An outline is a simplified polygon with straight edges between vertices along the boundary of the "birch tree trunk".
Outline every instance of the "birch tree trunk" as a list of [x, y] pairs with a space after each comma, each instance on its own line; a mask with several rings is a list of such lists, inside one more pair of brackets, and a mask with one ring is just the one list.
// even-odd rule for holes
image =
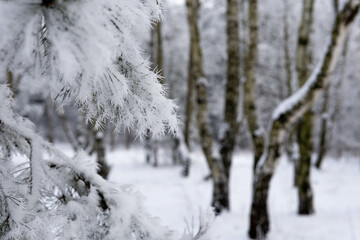
[[253, 169], [255, 169], [264, 149], [264, 140], [259, 126], [258, 121], [256, 110], [255, 96], [256, 74], [256, 69], [258, 50], [257, 46], [258, 42], [257, 9], [257, 0], [249, 0], [249, 47], [248, 54], [245, 61], [245, 70], [246, 80], [244, 88], [244, 112], [247, 119], [250, 132], [252, 139], [254, 151], [254, 162]]
[[329, 83], [331, 74], [334, 68], [341, 51], [342, 46], [344, 42], [345, 36], [351, 24], [355, 18], [359, 10], [360, 3], [354, 4], [348, 2], [340, 13], [338, 13], [332, 30], [331, 41], [327, 49], [325, 56], [313, 72], [304, 86], [291, 96], [285, 100], [274, 110], [268, 132], [268, 141], [266, 144], [264, 152], [258, 165], [255, 174], [253, 185], [253, 191], [250, 220], [249, 237], [253, 239], [258, 239], [266, 236], [270, 228], [270, 224], [267, 205], [269, 186], [272, 177], [274, 173], [281, 154], [280, 149], [282, 143], [286, 132], [292, 124], [296, 123], [303, 114], [310, 109], [314, 102], [320, 95], [323, 90]]
[[187, 177], [189, 176], [190, 167], [191, 161], [190, 154], [183, 137], [182, 133], [179, 132], [178, 131], [174, 137], [172, 145], [173, 151], [172, 149], [173, 157], [173, 164], [181, 163], [182, 167], [182, 176]]
[[[163, 59], [162, 38], [161, 25], [161, 21], [158, 21], [155, 26], [151, 31], [150, 48], [151, 52], [150, 57], [152, 64], [152, 68], [157, 72], [159, 76], [158, 81], [162, 84], [164, 84], [163, 73]], [[156, 167], [158, 166], [158, 143], [150, 136], [149, 131], [145, 139], [146, 158], [146, 162], [148, 163], [152, 162], [153, 166]]]
[[[334, 92], [335, 98], [335, 105], [333, 110], [330, 115], [330, 122], [334, 124], [332, 125], [335, 129], [335, 131], [331, 131], [332, 135], [328, 138], [332, 141], [331, 139], [334, 138], [334, 133], [338, 132], [342, 132], [341, 131], [342, 128], [340, 123], [341, 121], [340, 109], [342, 108], [342, 98], [341, 94], [342, 84], [345, 78], [347, 65], [348, 57], [347, 49], [349, 48], [349, 41], [351, 33], [350, 31], [345, 42], [343, 60], [341, 70], [341, 76], [340, 80], [336, 82], [335, 87], [335, 94]], [[336, 133], [335, 140], [335, 149], [337, 158], [339, 159], [342, 157], [343, 147], [339, 136]]]
[[289, 23], [288, 16], [287, 12], [289, 11], [288, 0], [285, 0], [283, 1], [285, 6], [284, 9], [284, 14], [283, 18], [284, 24], [284, 50], [285, 66], [286, 80], [287, 92], [287, 96], [289, 96], [291, 95], [293, 91], [292, 86], [292, 78], [291, 61], [289, 45], [290, 44], [289, 41], [290, 38], [289, 33]]
[[105, 156], [104, 136], [104, 132], [100, 131], [102, 130], [96, 130], [93, 126], [92, 132], [94, 139], [94, 145], [93, 147], [96, 154], [97, 160], [98, 166], [99, 164], [98, 174], [104, 178], [106, 180], [111, 169], [109, 165], [107, 164]]
[[202, 52], [200, 42], [200, 35], [197, 23], [197, 16], [200, 5], [200, 0], [187, 0], [186, 2], [188, 19], [190, 34], [190, 53], [189, 74], [189, 78], [192, 78], [196, 84], [197, 119], [197, 121], [201, 145], [211, 173], [213, 182], [213, 189], [212, 204], [217, 214], [221, 213], [224, 209], [229, 209], [229, 183], [225, 173], [225, 169], [221, 160], [213, 156], [213, 140], [209, 124], [207, 82], [204, 76], [204, 73], [202, 59]]
[[214, 208], [216, 214], [220, 214], [224, 210], [230, 210], [229, 193], [229, 182], [226, 173], [225, 168], [221, 160], [213, 156], [213, 144], [212, 135], [210, 130], [208, 112], [207, 88], [207, 84], [205, 78], [201, 78], [197, 80], [196, 88], [197, 98], [197, 119], [199, 132], [201, 141], [201, 145], [211, 173], [213, 182], [213, 189], [212, 204], [211, 204]]
[[184, 133], [185, 143], [191, 151], [190, 141], [192, 117], [193, 115], [195, 99], [194, 93], [197, 79], [198, 71], [196, 65], [198, 65], [199, 57], [197, 56], [198, 46], [194, 43], [199, 42], [200, 46], [199, 34], [197, 25], [197, 21], [198, 9], [200, 5], [200, 0], [186, 0], [187, 11], [188, 23], [189, 23], [190, 39], [189, 63], [188, 68], [188, 79], [187, 88], [188, 86], [187, 94], [185, 110], [185, 128]]
[[239, 91], [240, 77], [240, 57], [239, 34], [239, 8], [237, 0], [227, 0], [227, 52], [228, 56], [227, 75], [227, 79], [225, 97], [224, 119], [225, 123], [225, 131], [221, 143], [220, 152], [226, 175], [229, 182], [232, 157], [234, 148], [239, 124], [237, 120], [238, 114]]
[[[300, 165], [294, 164], [299, 167], [297, 171], [298, 175], [296, 179], [296, 184], [298, 187], [299, 204], [298, 211], [299, 214], [310, 214], [314, 212], [313, 205], [313, 196], [310, 179], [311, 161], [313, 150], [313, 137], [314, 115], [310, 108], [304, 115], [299, 124], [298, 129], [300, 157]], [[297, 51], [296, 54], [296, 67], [299, 84], [299, 86], [303, 86], [307, 80], [310, 74], [309, 68], [310, 68], [309, 64], [312, 58], [309, 50], [310, 46], [310, 37], [313, 20], [313, 12], [315, 0], [303, 0], [303, 10], [301, 24], [299, 30]]]
[[80, 147], [78, 142], [77, 141], [75, 136], [73, 133], [69, 124], [67, 116], [63, 109], [58, 109], [60, 108], [56, 106], [56, 112], [59, 118], [64, 131], [64, 133], [68, 141], [71, 145], [74, 151], [80, 150], [79, 149]]
[[323, 102], [322, 107], [321, 120], [320, 127], [321, 125], [320, 132], [319, 148], [318, 152], [317, 157], [315, 161], [315, 165], [317, 169], [320, 169], [325, 155], [326, 154], [327, 142], [326, 140], [327, 136], [329, 117], [329, 108], [328, 104], [329, 100], [329, 92], [330, 90], [329, 85], [328, 87], [324, 92]]
[[[322, 106], [322, 110], [320, 135], [319, 148], [317, 156], [315, 163], [316, 168], [320, 169], [323, 162], [324, 157], [326, 153], [327, 147], [327, 141], [330, 122], [332, 122], [332, 114], [330, 114], [329, 103], [330, 86], [328, 86], [324, 93], [324, 97]], [[347, 61], [346, 60], [348, 47], [349, 37], [348, 35], [345, 41], [342, 55], [341, 76], [336, 85], [337, 85], [335, 89], [335, 101], [337, 101], [337, 91], [339, 88], [339, 84], [343, 81], [345, 72], [346, 65]], [[334, 0], [333, 5], [334, 3], [334, 9], [335, 15], [338, 11], [338, 0]]]
[[[284, 13], [283, 17], [284, 25], [284, 56], [285, 60], [284, 65], [286, 76], [286, 84], [287, 92], [284, 96], [284, 98], [289, 97], [293, 93], [292, 80], [293, 82], [292, 73], [292, 61], [290, 53], [289, 44], [290, 39], [289, 32], [289, 22], [288, 17], [289, 5], [288, 0], [283, 0], [284, 6]], [[288, 141], [285, 147], [287, 156], [290, 162], [294, 163], [294, 185], [296, 186], [297, 179], [298, 173], [297, 173], [299, 162], [298, 143], [297, 128], [296, 131], [292, 130], [288, 133], [287, 138]]]
[[15, 98], [18, 93], [18, 88], [20, 80], [20, 77], [16, 77], [13, 73], [12, 71], [7, 68], [6, 71], [6, 83], [9, 87], [13, 95], [13, 98]]

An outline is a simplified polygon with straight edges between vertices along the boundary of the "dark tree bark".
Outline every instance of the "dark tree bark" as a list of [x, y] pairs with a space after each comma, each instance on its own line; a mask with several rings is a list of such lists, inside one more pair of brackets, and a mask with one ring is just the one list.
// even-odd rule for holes
[[[327, 149], [327, 142], [329, 127], [329, 123], [333, 121], [332, 116], [334, 114], [330, 114], [329, 104], [330, 86], [329, 86], [324, 90], [324, 95], [322, 107], [321, 125], [320, 134], [319, 148], [316, 160], [315, 161], [315, 165], [317, 169], [320, 169], [324, 159]], [[336, 105], [338, 100], [337, 93], [339, 88], [340, 83], [343, 82], [345, 71], [347, 60], [346, 62], [347, 56], [348, 44], [349, 36], [347, 36], [345, 41], [342, 55], [341, 72], [341, 76], [337, 83], [335, 87], [335, 99]], [[334, 9], [335, 15], [338, 11], [338, 0], [334, 0]]]
[[94, 145], [94, 151], [96, 154], [97, 158], [97, 162], [99, 166], [98, 173], [101, 176], [106, 180], [111, 169], [109, 165], [107, 164], [105, 156], [104, 138], [104, 134], [102, 131], [98, 130], [95, 130], [93, 127]]
[[[298, 174], [296, 178], [296, 186], [298, 186], [299, 204], [298, 214], [310, 214], [314, 212], [313, 205], [313, 196], [310, 179], [311, 161], [313, 150], [314, 113], [310, 109], [300, 121], [302, 122], [298, 126], [298, 135], [300, 155], [300, 163], [294, 165], [298, 168], [295, 173]], [[303, 7], [302, 18], [299, 30], [297, 51], [296, 54], [296, 67], [299, 85], [303, 86], [307, 80], [310, 74], [310, 63], [312, 58], [310, 52], [310, 37], [313, 20], [313, 12], [315, 0], [304, 0]]]
[[333, 5], [335, 14], [337, 14], [339, 10], [339, 0], [333, 0]]
[[[185, 110], [185, 126], [184, 135], [185, 141], [189, 149], [191, 150], [190, 142], [191, 128], [192, 118], [194, 109], [195, 97], [194, 93], [199, 70], [197, 66], [198, 66], [200, 61], [198, 52], [199, 52], [200, 42], [199, 38], [200, 38], [198, 29], [197, 24], [198, 11], [200, 4], [200, 0], [187, 0], [186, 2], [187, 10], [187, 14], [189, 26], [190, 34], [190, 44], [188, 72], [188, 82], [187, 86], [188, 86]], [[199, 44], [196, 44], [197, 41]]]
[[68, 141], [71, 145], [74, 151], [80, 150], [78, 149], [80, 148], [79, 144], [76, 139], [75, 136], [72, 131], [70, 126], [69, 125], [68, 119], [64, 109], [59, 109], [59, 107], [56, 107], [56, 112], [59, 118], [64, 131], [66, 137]]
[[[150, 57], [152, 64], [153, 70], [157, 71], [158, 75], [159, 75], [158, 80], [161, 84], [164, 84], [163, 73], [163, 58], [162, 39], [161, 24], [160, 20], [151, 31], [150, 48], [151, 52]], [[147, 164], [152, 162], [153, 167], [158, 167], [158, 142], [154, 140], [150, 134], [150, 130], [145, 138], [146, 160]]]
[[313, 133], [313, 125], [314, 117], [312, 112], [308, 110], [304, 115], [300, 121], [299, 128], [299, 132], [300, 162], [298, 180], [298, 198], [299, 200], [298, 213], [302, 215], [308, 215], [314, 213], [313, 200], [313, 196], [310, 179], [311, 159], [313, 147], [312, 135]]
[[213, 139], [209, 124], [207, 81], [204, 74], [202, 59], [202, 52], [200, 42], [200, 35], [197, 22], [197, 15], [200, 3], [199, 0], [187, 0], [186, 2], [188, 19], [190, 34], [190, 53], [189, 78], [193, 77], [196, 84], [197, 119], [198, 127], [202, 149], [210, 169], [213, 182], [213, 188], [212, 205], [215, 209], [215, 212], [218, 214], [225, 209], [229, 209], [229, 182], [226, 176], [225, 169], [221, 159], [218, 159], [212, 155], [213, 145]]
[[[358, 13], [360, 4], [352, 4], [348, 2], [340, 13], [338, 13], [332, 30], [331, 41], [324, 58], [310, 77], [305, 85], [299, 91], [303, 92], [302, 97], [297, 98], [295, 102], [290, 101], [289, 98], [283, 101], [273, 112], [272, 119], [268, 133], [268, 138], [263, 155], [260, 162], [257, 167], [253, 185], [253, 191], [250, 220], [249, 237], [255, 239], [266, 236], [270, 228], [270, 224], [267, 205], [269, 186], [272, 177], [274, 173], [281, 154], [280, 148], [287, 130], [295, 123], [310, 109], [314, 102], [320, 95], [323, 90], [329, 83], [329, 78], [335, 66], [348, 29]], [[287, 108], [283, 108], [286, 104]]]
[[216, 214], [220, 214], [224, 210], [230, 210], [229, 193], [229, 180], [226, 175], [225, 168], [221, 160], [217, 158], [212, 155], [213, 147], [212, 136], [208, 120], [208, 110], [207, 93], [206, 84], [204, 79], [203, 79], [196, 84], [197, 102], [197, 109], [198, 107], [197, 116], [198, 128], [200, 133], [201, 145], [207, 161], [209, 168], [211, 172], [213, 183], [213, 189], [212, 204], [211, 204], [214, 208]]
[[287, 92], [286, 96], [290, 96], [291, 95], [293, 91], [292, 86], [292, 76], [291, 63], [291, 59], [289, 45], [290, 44], [289, 41], [290, 38], [289, 33], [289, 22], [287, 13], [289, 10], [289, 8], [287, 0], [284, 0], [284, 3], [285, 7], [283, 19], [284, 23], [284, 50], [285, 66], [286, 80]]
[[172, 152], [173, 154], [173, 163], [174, 165], [180, 163], [181, 163], [182, 167], [182, 176], [187, 177], [189, 176], [191, 160], [189, 151], [183, 137], [182, 133], [178, 132], [177, 132], [174, 138], [172, 146], [173, 148]]
[[115, 132], [115, 125], [110, 123], [109, 122], [107, 129], [108, 127], [108, 134], [110, 134], [110, 139], [109, 143], [110, 149], [112, 152], [115, 148], [116, 143], [117, 135]]
[[13, 98], [15, 98], [18, 93], [19, 89], [19, 85], [21, 77], [22, 76], [16, 76], [10, 69], [6, 69], [6, 83], [11, 91], [13, 95]]
[[133, 137], [131, 132], [132, 131], [129, 130], [125, 131], [125, 145], [126, 149], [130, 149], [131, 145], [133, 141]]
[[225, 96], [224, 120], [226, 125], [224, 135], [221, 141], [220, 152], [226, 175], [229, 182], [232, 157], [239, 125], [237, 120], [238, 114], [239, 91], [240, 77], [240, 59], [239, 36], [239, 9], [237, 0], [227, 0], [227, 52], [228, 56], [227, 75], [227, 79]]
[[[289, 97], [293, 92], [292, 81], [293, 83], [292, 72], [292, 59], [290, 53], [290, 49], [289, 22], [288, 17], [289, 5], [288, 0], [283, 0], [284, 6], [284, 12], [283, 16], [284, 26], [284, 57], [285, 61], [284, 62], [284, 66], [286, 75], [285, 80], [287, 92], [283, 94], [284, 98]], [[294, 168], [294, 184], [296, 187], [296, 179], [298, 175], [297, 170], [299, 169], [298, 164], [299, 166], [298, 141], [298, 136], [294, 133], [297, 131], [291, 130], [287, 136], [287, 142], [285, 148], [288, 160], [294, 163], [295, 167]]]
[[256, 109], [255, 93], [256, 79], [256, 69], [258, 50], [257, 46], [258, 42], [257, 9], [257, 0], [249, 0], [249, 47], [248, 54], [245, 61], [245, 70], [246, 80], [244, 88], [245, 89], [244, 94], [244, 112], [247, 119], [248, 124], [252, 140], [254, 150], [254, 160], [253, 169], [255, 169], [260, 158], [262, 154], [264, 146], [264, 140], [260, 130], [261, 128], [259, 125]]

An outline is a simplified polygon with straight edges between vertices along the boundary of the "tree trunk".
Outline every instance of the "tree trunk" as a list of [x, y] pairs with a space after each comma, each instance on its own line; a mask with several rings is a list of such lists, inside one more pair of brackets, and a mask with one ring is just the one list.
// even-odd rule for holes
[[131, 132], [130, 130], [126, 130], [125, 133], [125, 147], [126, 149], [130, 149], [131, 145], [133, 141], [133, 137]]
[[112, 152], [115, 148], [116, 144], [117, 134], [115, 132], [115, 125], [111, 123], [109, 123], [108, 126], [110, 137], [110, 141], [109, 143], [110, 149]]
[[264, 239], [264, 238], [270, 229], [269, 219], [267, 205], [268, 194], [270, 181], [272, 175], [267, 174], [263, 174], [258, 176], [258, 180], [253, 183], [253, 201], [251, 205], [250, 222], [250, 226], [248, 234], [251, 239]]
[[[158, 21], [155, 26], [151, 31], [150, 48], [151, 53], [150, 56], [151, 61], [153, 70], [157, 70], [159, 76], [158, 81], [162, 84], [164, 84], [163, 73], [163, 59], [162, 44], [161, 21]], [[146, 162], [148, 163], [152, 162], [153, 167], [158, 167], [158, 148], [157, 143], [150, 134], [150, 130], [145, 138], [146, 158]]]
[[14, 98], [15, 98], [19, 91], [19, 85], [21, 78], [21, 76], [16, 76], [11, 70], [7, 68], [6, 71], [6, 83], [10, 89], [13, 95], [11, 96]]
[[211, 172], [213, 183], [213, 194], [212, 205], [215, 209], [215, 212], [218, 214], [225, 209], [229, 209], [229, 182], [225, 173], [225, 169], [221, 160], [212, 155], [213, 146], [212, 137], [209, 124], [207, 92], [207, 81], [204, 77], [202, 58], [202, 54], [200, 42], [200, 35], [197, 23], [197, 15], [200, 3], [199, 0], [187, 0], [186, 3], [191, 42], [190, 40], [190, 54], [189, 77], [193, 77], [196, 84], [197, 115], [197, 121], [200, 138], [201, 146]]
[[[188, 81], [187, 86], [188, 86], [185, 110], [185, 127], [184, 134], [185, 142], [191, 151], [190, 136], [191, 138], [191, 127], [192, 119], [194, 108], [195, 98], [194, 94], [196, 83], [198, 76], [198, 70], [196, 66], [200, 60], [197, 51], [198, 53], [200, 45], [199, 34], [197, 25], [197, 21], [198, 9], [200, 4], [200, 0], [187, 0], [186, 2], [187, 10], [187, 14], [189, 26], [190, 34], [190, 44], [188, 72]], [[195, 44], [195, 42], [199, 42], [199, 44]]]
[[271, 179], [275, 171], [276, 166], [279, 159], [281, 155], [281, 138], [285, 135], [281, 131], [284, 127], [284, 121], [280, 120], [273, 123], [269, 135], [270, 139], [266, 150], [262, 156], [266, 161], [260, 162], [255, 170], [255, 173], [253, 185], [253, 192], [251, 209], [250, 220], [250, 226], [248, 234], [251, 239], [265, 239], [266, 234], [270, 231], [270, 222], [267, 205], [268, 195], [270, 184]]
[[[286, 86], [287, 90], [285, 94], [283, 94], [284, 98], [288, 97], [293, 93], [292, 80], [293, 82], [292, 75], [292, 60], [290, 54], [290, 48], [289, 44], [290, 39], [289, 32], [289, 22], [288, 17], [289, 5], [288, 0], [283, 0], [284, 6], [284, 13], [283, 17], [284, 25], [284, 65], [286, 76]], [[294, 169], [294, 184], [296, 187], [296, 179], [298, 175], [296, 171], [299, 169], [297, 165], [299, 165], [298, 141], [297, 136], [294, 131], [290, 131], [287, 137], [287, 142], [285, 147], [287, 156], [290, 162], [294, 163], [295, 168]]]
[[69, 125], [68, 120], [68, 119], [65, 112], [64, 113], [64, 109], [59, 109], [57, 106], [56, 112], [59, 118], [61, 123], [66, 137], [68, 141], [71, 145], [74, 151], [80, 150], [79, 149], [79, 145]]
[[163, 53], [162, 34], [162, 30], [161, 25], [162, 27], [162, 22], [160, 21], [158, 21], [156, 25], [156, 44], [157, 42], [156, 51], [157, 49], [156, 58], [157, 65], [158, 71], [159, 76], [160, 74], [160, 78], [158, 78], [158, 81], [162, 84], [164, 84], [164, 80], [163, 75], [164, 77], [163, 68]]
[[[292, 60], [290, 54], [289, 44], [290, 39], [289, 32], [289, 22], [288, 17], [289, 5], [288, 0], [283, 0], [284, 6], [284, 12], [283, 16], [284, 26], [284, 56], [285, 60], [284, 65], [286, 76], [286, 83], [287, 93], [283, 95], [285, 98], [290, 96], [293, 92], [292, 81], [293, 81], [292, 74]], [[297, 174], [299, 162], [298, 143], [298, 139], [296, 133], [297, 129], [290, 131], [287, 137], [286, 150], [287, 157], [289, 161], [294, 163], [295, 168], [294, 169], [294, 185], [296, 186], [297, 179], [298, 174]]]
[[201, 141], [201, 145], [207, 161], [209, 168], [211, 172], [213, 183], [213, 192], [212, 205], [214, 208], [216, 214], [220, 214], [224, 210], [230, 210], [229, 193], [229, 180], [226, 174], [225, 168], [222, 161], [218, 159], [212, 155], [213, 148], [212, 135], [210, 131], [210, 127], [208, 121], [208, 112], [207, 93], [205, 79], [200, 79], [197, 84], [196, 88], [197, 98], [197, 119], [199, 132]]
[[339, 10], [339, 0], [333, 0], [333, 5], [335, 14], [337, 14]]
[[111, 168], [110, 167], [107, 163], [106, 160], [105, 155], [104, 138], [104, 134], [102, 131], [98, 130], [95, 130], [93, 127], [94, 145], [94, 151], [96, 152], [97, 160], [98, 166], [99, 164], [98, 174], [104, 178], [105, 179], [107, 179], [109, 173]]
[[247, 120], [252, 139], [253, 146], [254, 150], [254, 163], [253, 167], [255, 169], [260, 158], [263, 152], [264, 146], [264, 141], [259, 124], [256, 111], [255, 93], [256, 77], [256, 69], [258, 50], [257, 46], [258, 42], [257, 10], [257, 0], [250, 0], [249, 3], [249, 47], [248, 54], [245, 63], [245, 70], [246, 80], [244, 88], [245, 88], [244, 105], [244, 110]]
[[313, 146], [313, 121], [314, 119], [312, 111], [307, 111], [304, 115], [300, 122], [299, 128], [302, 130], [299, 132], [300, 152], [300, 161], [298, 181], [298, 192], [299, 200], [298, 213], [302, 215], [306, 215], [314, 213], [313, 202], [313, 196], [310, 179], [311, 159], [312, 152]]
[[288, 3], [287, 0], [284, 0], [284, 4], [285, 6], [283, 19], [284, 23], [284, 51], [285, 65], [286, 81], [287, 91], [287, 95], [285, 96], [289, 96], [291, 95], [293, 91], [292, 86], [292, 78], [291, 61], [289, 45], [289, 24], [287, 12], [289, 11]]
[[315, 166], [319, 169], [321, 168], [327, 148], [327, 143], [329, 123], [334, 122], [334, 116], [336, 115], [339, 108], [338, 90], [340, 89], [340, 85], [343, 81], [345, 77], [347, 58], [349, 36], [347, 36], [345, 41], [344, 46], [342, 57], [341, 70], [341, 76], [335, 85], [335, 107], [331, 115], [329, 109], [329, 98], [330, 86], [326, 90], [325, 88], [322, 112], [321, 125], [320, 139], [319, 152], [317, 158], [315, 162]]
[[[161, 29], [162, 24], [161, 21], [158, 21], [156, 25], [156, 60], [158, 71], [158, 76], [159, 74], [158, 80], [162, 85], [164, 84], [163, 71], [163, 54], [162, 35], [162, 27]], [[156, 140], [152, 140], [153, 150], [154, 155], [154, 159], [153, 166], [156, 167], [158, 166], [158, 143]]]
[[181, 163], [182, 167], [183, 167], [182, 172], [182, 176], [186, 177], [189, 176], [190, 167], [191, 161], [190, 154], [183, 137], [182, 133], [178, 132], [177, 132], [174, 138], [172, 148], [173, 146], [172, 154], [173, 152], [173, 164]]
[[330, 86], [328, 86], [326, 90], [325, 88], [324, 95], [322, 109], [321, 120], [320, 127], [321, 125], [320, 134], [319, 148], [315, 164], [316, 168], [320, 169], [325, 155], [327, 146], [326, 145], [327, 131], [329, 119], [329, 111], [328, 107], [329, 97]]
[[348, 2], [340, 13], [337, 14], [336, 20], [333, 26], [330, 45], [329, 45], [325, 56], [309, 78], [306, 84], [296, 93], [296, 97], [293, 95], [283, 101], [274, 111], [272, 115], [272, 121], [268, 133], [268, 138], [262, 158], [256, 169], [254, 180], [252, 202], [250, 220], [249, 236], [254, 239], [266, 236], [270, 228], [270, 223], [266, 205], [268, 194], [270, 181], [275, 171], [276, 165], [280, 158], [280, 147], [283, 141], [286, 131], [308, 111], [324, 89], [329, 83], [329, 78], [334, 68], [336, 63], [347, 32], [349, 27], [355, 18], [359, 10], [360, 4], [355, 5]]
[[[314, 0], [304, 0], [303, 3], [302, 16], [298, 34], [298, 42], [296, 52], [296, 67], [297, 79], [300, 87], [303, 86], [309, 75], [309, 69], [311, 58], [309, 51], [310, 45], [310, 38], [311, 30], [313, 19], [313, 14]], [[301, 160], [301, 155], [300, 158], [295, 159], [294, 164], [295, 169], [294, 174], [294, 185], [297, 186], [299, 185]], [[306, 146], [306, 139], [302, 141], [299, 139], [302, 131], [301, 126], [297, 125], [295, 130], [293, 131], [297, 133], [298, 148], [301, 149], [307, 148], [300, 145], [305, 144]], [[311, 153], [305, 152], [301, 154], [311, 155], [312, 151], [311, 147], [310, 152]], [[313, 121], [310, 117], [309, 120]], [[313, 142], [312, 138], [310, 141]]]
[[296, 67], [297, 75], [299, 83], [299, 86], [301, 86], [305, 83], [309, 76], [309, 69], [311, 61], [311, 54], [309, 53], [310, 43], [310, 37], [313, 20], [313, 14], [314, 4], [315, 0], [304, 0], [303, 3], [302, 17], [299, 29], [298, 38], [298, 43], [296, 53]]
[[227, 0], [227, 48], [228, 54], [227, 79], [225, 97], [224, 119], [226, 126], [225, 132], [223, 137], [221, 140], [220, 152], [222, 161], [225, 169], [225, 173], [229, 182], [232, 157], [234, 148], [239, 124], [237, 120], [238, 114], [239, 91], [240, 77], [240, 60], [239, 37], [239, 9], [237, 0]]
[[[301, 120], [301, 124], [298, 125], [299, 137], [300, 162], [297, 166], [300, 168], [295, 172], [299, 174], [296, 178], [296, 186], [298, 186], [299, 204], [299, 214], [310, 214], [314, 211], [312, 202], [313, 198], [310, 179], [311, 159], [313, 151], [313, 128], [314, 116], [310, 109]], [[307, 80], [310, 74], [309, 68], [310, 68], [309, 64], [312, 58], [309, 50], [310, 48], [310, 37], [313, 20], [313, 12], [315, 0], [304, 0], [302, 18], [299, 30], [298, 43], [296, 55], [296, 66], [299, 85], [303, 86]]]

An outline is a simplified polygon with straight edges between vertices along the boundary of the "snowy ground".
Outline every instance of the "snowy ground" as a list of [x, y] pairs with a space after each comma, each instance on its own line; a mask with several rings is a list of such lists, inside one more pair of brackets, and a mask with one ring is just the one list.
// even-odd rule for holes
[[[267, 240], [360, 240], [360, 159], [344, 159], [337, 161], [330, 159], [326, 159], [321, 171], [312, 168], [312, 180], [315, 204], [315, 214], [311, 216], [300, 216], [296, 215], [297, 205], [297, 192], [293, 185], [293, 165], [284, 159], [279, 164], [271, 185], [269, 205], [271, 221], [271, 229]], [[108, 154], [107, 158], [112, 167], [109, 180], [124, 184], [130, 184], [144, 196], [144, 203], [151, 215], [158, 217], [162, 223], [177, 231], [182, 232], [186, 225], [185, 219], [189, 222], [197, 222], [200, 210], [207, 210], [211, 199], [211, 182], [205, 182], [202, 178], [208, 174], [206, 163], [200, 152], [192, 153], [193, 160], [189, 178], [181, 177], [179, 166], [173, 166], [170, 160], [161, 163], [159, 167], [155, 168], [145, 163], [145, 154], [142, 148], [135, 147], [128, 150], [120, 149]], [[212, 240], [247, 240], [248, 220], [251, 196], [252, 166], [252, 155], [248, 152], [239, 152], [235, 154], [231, 175], [231, 212], [223, 214], [216, 219], [209, 234]]]
[[[297, 204], [297, 193], [293, 186], [293, 169], [291, 164], [284, 160], [280, 164], [271, 186], [270, 198], [271, 232], [268, 240], [360, 240], [360, 167], [358, 159], [335, 161], [331, 159], [326, 159], [322, 170], [318, 171], [314, 169], [311, 174], [315, 197], [315, 214], [308, 217], [301, 217], [296, 214]], [[133, 148], [129, 150], [120, 149], [109, 154], [108, 158], [113, 168], [109, 180], [127, 184], [131, 184], [144, 195], [145, 205], [151, 214], [160, 218], [162, 223], [179, 231], [183, 231], [186, 225], [184, 219], [197, 221], [200, 209], [205, 210], [210, 202], [211, 190], [211, 183], [201, 180], [208, 172], [203, 158], [200, 153], [194, 153], [190, 176], [186, 180], [180, 176], [180, 168], [171, 165], [170, 161], [163, 163], [156, 169], [144, 163], [144, 151], [140, 148]], [[212, 239], [236, 240], [247, 239], [248, 220], [251, 192], [251, 153], [236, 153], [232, 169], [231, 188], [231, 205], [232, 209], [230, 213], [226, 213], [217, 218], [211, 230]]]

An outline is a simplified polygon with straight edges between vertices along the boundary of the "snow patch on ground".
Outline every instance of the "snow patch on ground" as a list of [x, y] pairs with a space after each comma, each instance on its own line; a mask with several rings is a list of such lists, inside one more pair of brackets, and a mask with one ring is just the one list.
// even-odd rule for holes
[[[268, 240], [360, 240], [360, 169], [359, 160], [353, 159], [345, 159], [338, 161], [331, 159], [326, 159], [322, 170], [312, 169], [312, 177], [315, 205], [315, 214], [307, 217], [297, 215], [297, 192], [293, 185], [293, 165], [282, 158], [271, 185], [269, 204], [271, 223], [271, 229]], [[129, 150], [121, 149], [108, 154], [108, 159], [113, 168], [110, 174], [110, 180], [123, 184], [130, 184], [144, 196], [144, 203], [151, 215], [159, 217], [162, 223], [182, 233], [186, 226], [185, 219], [191, 224], [193, 218], [195, 222], [198, 222], [200, 208], [204, 212], [210, 204], [212, 187], [211, 182], [202, 180], [208, 173], [205, 159], [199, 151], [192, 153], [192, 162], [189, 179], [181, 177], [181, 167], [171, 165], [171, 158], [164, 160], [157, 169], [145, 163], [145, 153], [143, 149], [135, 147]], [[251, 197], [252, 167], [252, 154], [248, 152], [237, 152], [234, 158], [231, 175], [231, 212], [224, 214], [217, 218], [210, 232], [212, 239], [234, 240], [247, 239], [248, 221]]]

